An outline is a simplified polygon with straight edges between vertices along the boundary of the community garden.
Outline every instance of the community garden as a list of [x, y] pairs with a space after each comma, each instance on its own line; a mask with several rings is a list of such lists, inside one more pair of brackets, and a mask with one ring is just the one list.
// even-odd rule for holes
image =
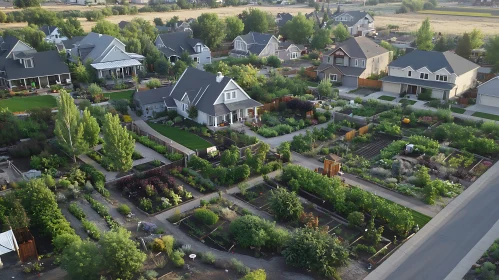
[[480, 279], [496, 279], [499, 275], [497, 271], [497, 264], [499, 260], [499, 240], [495, 240], [494, 242], [487, 250], [483, 255], [470, 269], [463, 279], [465, 280]]

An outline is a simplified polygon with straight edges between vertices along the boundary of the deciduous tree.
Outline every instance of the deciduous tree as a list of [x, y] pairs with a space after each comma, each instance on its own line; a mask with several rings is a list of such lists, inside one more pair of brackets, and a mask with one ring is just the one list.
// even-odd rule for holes
[[283, 26], [282, 31], [285, 37], [291, 40], [295, 43], [301, 44], [308, 43], [309, 39], [312, 35], [314, 31], [314, 25], [313, 21], [306, 18], [303, 14], [299, 13], [299, 14], [295, 16]]
[[118, 116], [107, 113], [105, 116], [104, 126], [103, 124], [104, 143], [103, 148], [105, 152], [105, 155], [102, 160], [109, 164], [113, 169], [124, 172], [131, 169], [133, 163], [132, 156], [135, 146], [135, 141], [131, 135], [130, 135], [125, 127], [122, 127]]
[[161, 75], [167, 75], [172, 67], [171, 63], [163, 56], [161, 56], [161, 58], [155, 61], [154, 66], [155, 72]]
[[279, 221], [296, 221], [300, 217], [303, 212], [303, 207], [296, 193], [287, 191], [285, 188], [279, 188], [274, 190], [271, 190], [271, 194], [269, 202], [270, 209]]
[[493, 65], [492, 69], [491, 70], [492, 73], [498, 73], [499, 71], [499, 35], [497, 35], [489, 39], [485, 46], [486, 54], [486, 60]]
[[324, 78], [326, 79], [321, 80], [317, 88], [319, 95], [322, 98], [327, 97], [325, 98], [330, 98], [332, 94], [332, 86], [331, 82], [329, 78]]
[[312, 48], [317, 50], [322, 49], [323, 49], [328, 45], [332, 43], [331, 37], [331, 33], [330, 29], [326, 28], [323, 28], [316, 30], [312, 38], [311, 44]]
[[18, 8], [39, 7], [40, 5], [40, 1], [38, 0], [14, 0], [13, 5]]
[[249, 11], [243, 11], [242, 16], [244, 24], [244, 29], [245, 33], [252, 31], [257, 32], [263, 33], [267, 33], [269, 30], [275, 26], [275, 22], [274, 18], [270, 13], [260, 10], [261, 9], [250, 8]]
[[469, 37], [468, 33], [464, 33], [462, 38], [459, 41], [456, 48], [456, 54], [466, 59], [469, 59], [472, 50], [471, 46], [470, 35]]
[[81, 26], [80, 21], [76, 18], [72, 17], [68, 17], [65, 21], [61, 22], [61, 31], [62, 35], [67, 36], [65, 37], [71, 38], [75, 36], [80, 36], [84, 35], [84, 31]]
[[349, 33], [347, 28], [343, 23], [339, 23], [334, 29], [333, 32], [335, 39], [336, 42], [342, 42], [349, 38], [350, 37], [350, 33]]
[[89, 109], [85, 109], [83, 113], [82, 120], [84, 132], [83, 135], [84, 139], [87, 143], [89, 147], [93, 147], [97, 145], [100, 137], [99, 138], [100, 128], [95, 117], [91, 116]]
[[66, 270], [70, 279], [80, 280], [93, 279], [98, 279], [98, 275], [102, 267], [102, 257], [99, 251], [97, 244], [91, 241], [84, 241], [78, 240], [68, 245], [68, 246], [63, 252], [60, 260], [61, 262], [61, 267]]
[[241, 35], [244, 29], [244, 24], [242, 20], [236, 16], [231, 16], [226, 18], [225, 17], [226, 30], [227, 36], [226, 34], [226, 38], [229, 42], [230, 41], [234, 40], [237, 36]]
[[418, 30], [416, 34], [416, 45], [419, 50], [423, 50], [428, 51], [433, 50], [433, 32], [431, 28], [429, 18], [426, 18], [422, 23], [421, 27]]
[[469, 35], [472, 49], [477, 49], [481, 47], [484, 43], [483, 38], [484, 40], [484, 36], [482, 32], [478, 29], [474, 28], [472, 32]]
[[194, 37], [202, 40], [207, 46], [211, 48], [215, 48], [219, 46], [222, 42], [226, 36], [225, 29], [225, 25], [223, 21], [219, 18], [217, 14], [213, 13], [202, 13], [191, 26], [193, 33]]
[[96, 33], [109, 35], [115, 37], [119, 37], [120, 35], [120, 30], [118, 25], [105, 20], [99, 20], [96, 25], [92, 27], [91, 31]]

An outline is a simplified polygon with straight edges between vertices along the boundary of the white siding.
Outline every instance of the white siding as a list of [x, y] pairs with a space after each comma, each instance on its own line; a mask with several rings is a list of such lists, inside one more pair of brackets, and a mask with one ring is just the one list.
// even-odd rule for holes
[[457, 90], [456, 95], [460, 95], [461, 94], [467, 90], [474, 87], [476, 79], [478, 68], [471, 71], [469, 71], [461, 75], [457, 78], [455, 83], [457, 86]]
[[[249, 99], [244, 93], [244, 92], [239, 89], [236, 85], [234, 81], [230, 81], [227, 85], [223, 93], [217, 99], [214, 104], [214, 105], [223, 103], [226, 104], [245, 100]], [[236, 98], [234, 99], [225, 100], [225, 93], [228, 92], [233, 92], [231, 91], [236, 91]]]
[[117, 47], [115, 47], [109, 51], [105, 56], [105, 58], [100, 62], [110, 62], [114, 61], [125, 60], [130, 59], [130, 56], [126, 54], [120, 49]]
[[382, 90], [386, 92], [396, 93], [400, 93], [401, 89], [401, 84], [387, 82], [383, 82]]
[[477, 104], [482, 105], [491, 106], [499, 108], [499, 97], [488, 96], [484, 95], [478, 95], [477, 102]]

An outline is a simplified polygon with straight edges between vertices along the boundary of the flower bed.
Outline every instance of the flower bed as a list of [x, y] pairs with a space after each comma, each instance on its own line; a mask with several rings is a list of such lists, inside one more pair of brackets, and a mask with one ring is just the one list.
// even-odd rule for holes
[[90, 204], [92, 208], [93, 209], [105, 220], [108, 225], [112, 230], [121, 227], [121, 225], [117, 222], [114, 219], [108, 212], [108, 211], [107, 207], [103, 205], [103, 204], [91, 197], [91, 195], [87, 194], [83, 196]]
[[198, 189], [201, 193], [209, 193], [213, 192], [217, 190], [216, 186], [211, 180], [203, 178], [200, 174], [193, 170], [189, 168], [185, 167], [183, 168], [179, 167], [179, 168], [170, 170], [170, 174], [175, 177]]
[[92, 184], [95, 190], [100, 193], [103, 197], [107, 198], [111, 197], [109, 192], [105, 187], [105, 183], [106, 179], [104, 175], [92, 166], [87, 164], [82, 164], [79, 169], [86, 173], [87, 178]]
[[176, 185], [172, 176], [168, 175], [167, 171], [163, 170], [154, 170], [146, 173], [143, 177], [133, 176], [119, 180], [116, 184], [117, 188], [135, 204], [142, 210], [150, 214], [163, 211], [176, 206], [193, 198], [192, 194], [184, 189], [182, 186]]

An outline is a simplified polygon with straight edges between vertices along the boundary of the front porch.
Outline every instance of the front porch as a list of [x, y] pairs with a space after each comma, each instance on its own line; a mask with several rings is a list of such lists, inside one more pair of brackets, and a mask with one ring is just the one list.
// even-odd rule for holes
[[71, 84], [71, 77], [69, 73], [62, 74], [58, 74], [56, 75], [33, 77], [16, 79], [8, 80], [4, 78], [0, 78], [0, 86], [6, 88], [14, 89], [19, 88], [30, 89], [38, 89], [49, 88], [53, 85], [67, 85]]
[[241, 126], [244, 122], [249, 121], [253, 119], [257, 119], [258, 115], [257, 111], [258, 107], [253, 107], [251, 108], [239, 109], [231, 111], [221, 115], [215, 116], [208, 116], [208, 127], [234, 127]]
[[110, 62], [91, 64], [91, 66], [97, 71], [98, 79], [121, 79], [125, 80], [126, 78], [130, 79], [137, 74], [137, 70], [141, 70], [143, 67], [141, 62], [135, 59], [126, 60]]

